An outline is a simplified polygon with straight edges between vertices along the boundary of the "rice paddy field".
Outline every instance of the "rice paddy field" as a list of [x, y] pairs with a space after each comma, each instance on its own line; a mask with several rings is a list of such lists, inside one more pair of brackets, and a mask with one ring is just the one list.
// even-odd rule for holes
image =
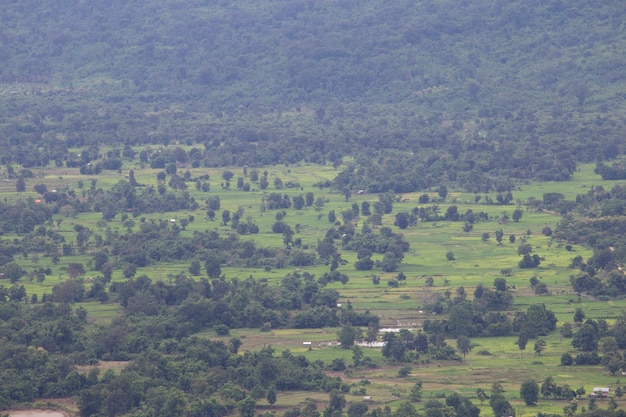
[[[590, 257], [592, 252], [587, 248], [560, 242], [541, 232], [546, 227], [555, 228], [561, 217], [552, 213], [534, 211], [525, 204], [531, 198], [541, 199], [545, 192], [560, 192], [569, 200], [597, 185], [609, 190], [616, 182], [602, 180], [593, 171], [593, 165], [581, 165], [571, 181], [520, 184], [513, 192], [514, 204], [504, 206], [484, 204], [485, 197], [476, 202], [474, 194], [451, 190], [445, 201], [435, 202], [442, 214], [451, 205], [457, 205], [459, 214], [470, 210], [489, 213], [490, 220], [476, 223], [472, 231], [464, 232], [462, 222], [420, 222], [401, 231], [393, 225], [396, 213], [427, 205], [417, 203], [421, 192], [398, 196], [392, 213], [383, 217], [383, 224], [404, 235], [411, 247], [397, 272], [387, 273], [380, 270], [355, 271], [356, 254], [346, 252], [341, 255], [347, 262], [338, 269], [350, 277], [348, 284], [332, 283], [328, 286], [340, 292], [340, 303], [350, 302], [355, 310], [367, 310], [381, 317], [381, 327], [420, 328], [425, 319], [441, 319], [425, 313], [424, 307], [438, 294], [453, 293], [462, 285], [470, 297], [478, 283], [490, 287], [503, 269], [512, 269], [506, 281], [514, 296], [514, 309], [524, 311], [532, 304], [544, 304], [556, 314], [559, 324], [572, 322], [575, 309], [581, 307], [587, 318], [604, 319], [611, 323], [624, 313], [625, 300], [599, 301], [574, 294], [568, 282], [573, 271], [567, 267], [575, 256]], [[570, 339], [561, 338], [558, 331], [545, 338], [547, 345], [541, 355], [535, 354], [530, 341], [525, 352], [518, 349], [516, 336], [473, 339], [471, 352], [460, 362], [444, 362], [419, 359], [410, 364], [390, 364], [385, 361], [379, 348], [362, 347], [375, 366], [371, 368], [351, 368], [337, 375], [353, 386], [352, 394], [347, 394], [347, 401], [359, 400], [365, 395], [371, 396], [372, 406], [396, 406], [406, 399], [416, 380], [422, 380], [425, 400], [456, 392], [472, 397], [485, 416], [493, 415], [487, 401], [483, 405], [475, 398], [476, 388], [483, 388], [488, 393], [493, 383], [501, 383], [519, 416], [562, 412], [566, 402], [540, 399], [538, 406], [528, 407], [518, 398], [521, 382], [532, 379], [540, 383], [550, 375], [558, 385], [568, 384], [573, 390], [583, 386], [588, 393], [596, 386], [615, 388], [621, 385], [620, 376], [609, 375], [601, 366], [562, 367], [559, 360], [565, 352], [573, 352]], [[283, 247], [282, 235], [270, 232], [277, 212], [262, 210], [262, 201], [271, 192], [285, 193], [292, 197], [310, 192], [326, 201], [320, 213], [310, 206], [302, 210], [288, 209], [283, 220], [294, 229], [304, 248], [313, 248], [331, 226], [326, 213], [334, 209], [338, 217], [354, 203], [375, 202], [379, 196], [353, 193], [348, 202], [341, 194], [315, 187], [321, 181], [332, 180], [339, 171], [330, 166], [296, 165], [257, 168], [259, 172], [267, 171], [270, 185], [266, 191], [253, 184], [248, 192], [236, 189], [234, 182], [227, 188], [222, 176], [224, 169], [189, 168], [192, 177], [209, 174], [211, 191], [197, 191], [191, 182], [188, 191], [201, 204], [197, 211], [145, 214], [145, 219], [175, 221], [193, 214], [194, 220], [180, 234], [191, 235], [194, 231], [209, 230], [231, 233], [230, 227], [222, 225], [219, 211], [213, 221], [207, 218], [204, 200], [219, 194], [222, 210], [244, 209], [244, 220], [248, 215], [259, 225], [260, 233], [240, 237], [262, 246]], [[350, 366], [353, 353], [336, 345], [338, 328], [319, 329], [274, 329], [267, 333], [254, 329], [233, 329], [229, 337], [239, 337], [243, 343], [240, 350], [255, 350], [271, 345], [278, 352], [286, 350], [329, 363], [341, 357]], [[37, 177], [27, 180], [27, 191], [18, 195], [13, 181], [0, 181], [0, 196], [7, 201], [23, 198], [39, 198], [32, 186], [43, 182], [50, 189], [72, 188], [80, 195], [79, 179], [86, 189], [94, 179], [99, 187], [108, 188], [125, 179], [132, 168], [139, 184], [156, 184], [157, 170], [127, 163], [121, 172], [104, 172], [96, 177], [82, 176], [74, 169], [45, 169], [33, 171]], [[68, 263], [82, 263], [86, 268], [85, 281], [98, 273], [89, 269], [93, 248], [92, 242], [84, 254], [62, 257], [56, 266], [47, 258], [30, 253], [15, 258], [27, 272], [39, 266], [52, 268], [52, 273], [41, 283], [21, 278], [28, 295], [50, 293], [54, 285], [67, 279]], [[71, 242], [75, 241], [74, 226], [80, 224], [98, 233], [108, 228], [122, 232], [127, 229], [119, 215], [105, 223], [100, 213], [80, 213], [73, 215], [55, 214], [53, 228]], [[266, 269], [223, 266], [222, 271], [226, 278], [263, 278], [275, 285], [289, 272], [307, 272], [319, 276], [328, 271], [328, 265], [317, 265], [303, 268]], [[137, 275], [146, 274], [154, 281], [171, 279], [176, 274], [188, 271], [188, 261], [139, 267]], [[120, 313], [120, 305], [85, 302], [89, 320], [95, 325], [108, 323]], [[519, 269], [517, 247], [522, 238], [543, 259], [539, 268]], [[297, 393], [279, 394], [275, 409], [285, 409], [302, 403], [307, 397], [326, 402], [327, 394]], [[528, 281], [535, 276], [548, 287], [549, 295], [536, 295]], [[519, 222], [505, 220], [519, 204], [524, 214]], [[297, 186], [276, 190], [272, 185], [275, 177]], [[396, 287], [388, 286], [388, 281], [397, 277], [400, 271], [408, 278]], [[398, 376], [398, 368], [411, 365], [411, 373], [405, 377]], [[502, 244], [496, 243], [495, 232], [501, 228], [504, 234]], [[244, 175], [241, 167], [233, 167], [234, 180]], [[365, 216], [354, 221], [357, 231], [364, 225]], [[115, 269], [112, 280], [124, 280], [121, 271]], [[211, 329], [201, 335], [219, 339]], [[579, 409], [588, 405], [586, 398], [579, 400]], [[381, 278], [378, 286], [373, 283], [372, 274]], [[446, 254], [451, 251], [455, 260], [448, 260]], [[4, 235], [1, 239], [12, 239], [18, 236]], [[513, 244], [509, 240], [510, 235], [517, 237]], [[436, 199], [438, 194], [434, 191], [429, 195]], [[135, 230], [141, 220], [135, 219]]]

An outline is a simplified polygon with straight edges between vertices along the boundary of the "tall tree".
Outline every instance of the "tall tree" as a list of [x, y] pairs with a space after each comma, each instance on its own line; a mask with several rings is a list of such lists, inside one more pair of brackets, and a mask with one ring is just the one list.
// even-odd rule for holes
[[463, 354], [463, 358], [465, 359], [466, 354], [470, 352], [472, 348], [471, 341], [468, 336], [459, 336], [457, 339], [457, 347], [462, 354]]

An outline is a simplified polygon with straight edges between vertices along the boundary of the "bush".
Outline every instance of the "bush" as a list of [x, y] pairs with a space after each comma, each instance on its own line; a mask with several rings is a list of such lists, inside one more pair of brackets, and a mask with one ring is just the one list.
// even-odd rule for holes
[[411, 373], [412, 369], [410, 366], [404, 366], [398, 370], [398, 377], [406, 377]]
[[228, 326], [223, 324], [219, 324], [214, 327], [214, 329], [217, 335], [221, 336], [225, 336], [229, 335], [230, 330]]
[[560, 361], [562, 366], [569, 366], [573, 364], [573, 360], [572, 356], [568, 353], [564, 353], [561, 357], [561, 359]]

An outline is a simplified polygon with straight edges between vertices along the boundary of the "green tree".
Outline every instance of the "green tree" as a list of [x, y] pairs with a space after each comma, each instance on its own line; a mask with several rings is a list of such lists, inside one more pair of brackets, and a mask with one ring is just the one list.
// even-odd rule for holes
[[351, 402], [348, 407], [347, 412], [348, 417], [361, 417], [365, 416], [368, 410], [368, 405], [363, 402]]
[[463, 358], [465, 359], [466, 354], [470, 352], [472, 348], [471, 341], [468, 336], [464, 336], [462, 335], [457, 338], [457, 347], [462, 354], [463, 354]]
[[522, 358], [522, 351], [525, 350], [526, 347], [529, 339], [527, 335], [522, 333], [518, 337], [517, 343], [516, 343], [520, 351], [520, 358]]
[[579, 307], [577, 307], [574, 314], [573, 318], [574, 322], [578, 323], [582, 323], [584, 321], [585, 315], [584, 311]]
[[339, 335], [339, 342], [342, 349], [350, 349], [354, 345], [356, 334], [354, 327], [350, 323], [346, 323], [341, 329]]
[[479, 401], [480, 401], [481, 405], [482, 405], [485, 400], [489, 398], [488, 397], [485, 391], [481, 388], [477, 388], [476, 392], [476, 396]]
[[222, 213], [222, 222], [224, 226], [231, 220], [231, 214], [230, 210], [226, 210], [225, 208]]
[[524, 401], [528, 405], [534, 405], [538, 402], [539, 387], [537, 383], [533, 380], [528, 380], [523, 382], [520, 388], [520, 396]]
[[394, 225], [400, 228], [401, 229], [406, 229], [409, 225], [410, 224], [409, 217], [409, 213], [405, 212], [400, 212], [396, 214], [395, 218]]
[[21, 268], [19, 264], [15, 262], [10, 262], [3, 266], [4, 274], [4, 278], [9, 279], [10, 282], [13, 283], [17, 282], [26, 272]]
[[448, 190], [446, 186], [444, 185], [440, 185], [438, 189], [438, 193], [439, 197], [443, 200], [445, 200], [448, 194]]
[[422, 386], [422, 382], [423, 381], [419, 380], [412, 386], [409, 396], [410, 401], [413, 402], [419, 402], [422, 400], [423, 390]]
[[205, 268], [207, 275], [211, 278], [219, 278], [221, 274], [221, 260], [217, 256], [213, 255], [208, 255], [205, 260]]
[[543, 397], [545, 398], [549, 398], [556, 394], [557, 386], [554, 380], [551, 376], [547, 376], [544, 380], [541, 386], [540, 391]]
[[513, 408], [509, 402], [502, 393], [492, 393], [491, 397], [489, 402], [495, 416], [508, 416], [515, 417], [515, 412]]
[[503, 230], [501, 229], [497, 230], [496, 230], [495, 234], [498, 245], [501, 245], [503, 238]]
[[254, 417], [256, 410], [256, 402], [252, 397], [247, 397], [237, 403], [237, 408], [240, 414], [240, 417]]
[[277, 399], [277, 395], [276, 388], [273, 386], [271, 386], [268, 391], [267, 394], [266, 398], [271, 407], [272, 406], [276, 403]]
[[546, 341], [543, 339], [539, 339], [541, 338], [537, 339], [534, 345], [534, 350], [537, 355], [541, 355], [542, 353], [545, 349], [546, 345]]
[[99, 388], [81, 389], [78, 401], [78, 406], [79, 412], [81, 417], [90, 417], [98, 414], [99, 413], [104, 401], [104, 398]]
[[16, 192], [19, 193], [25, 192], [26, 188], [26, 183], [24, 178], [20, 176], [16, 181], [15, 186]]
[[450, 310], [448, 320], [448, 331], [453, 337], [466, 336], [472, 336], [474, 333], [474, 329], [472, 319], [474, 314], [472, 305], [468, 300], [455, 305]]
[[414, 406], [409, 402], [402, 402], [398, 407], [395, 412], [393, 416], [396, 417], [418, 417], [419, 415], [416, 410]]

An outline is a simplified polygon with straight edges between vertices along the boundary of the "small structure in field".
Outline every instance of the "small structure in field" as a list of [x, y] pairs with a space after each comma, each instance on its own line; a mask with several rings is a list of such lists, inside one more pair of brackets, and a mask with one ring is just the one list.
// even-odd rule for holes
[[610, 390], [609, 388], [605, 387], [594, 387], [592, 391], [589, 396], [591, 397], [589, 398], [608, 398]]

